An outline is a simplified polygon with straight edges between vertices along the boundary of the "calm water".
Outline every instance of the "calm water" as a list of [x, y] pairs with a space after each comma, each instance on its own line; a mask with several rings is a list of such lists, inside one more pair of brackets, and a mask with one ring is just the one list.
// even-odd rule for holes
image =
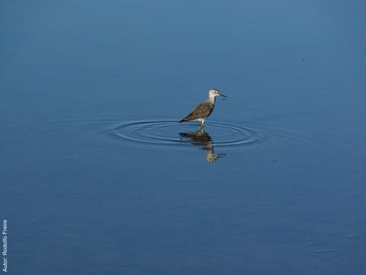
[[[223, 1], [72, 1], [60, 3], [2, 1], [0, 5], [0, 127], [1, 156], [0, 163], [0, 218], [7, 221], [7, 269], [10, 274], [366, 274], [366, 239], [366, 145], [366, 3], [362, 1], [231, 1], [227, 3]], [[205, 124], [205, 133], [198, 133], [199, 122], [178, 123], [197, 104], [207, 99], [209, 89], [214, 87], [230, 98], [224, 101], [217, 99], [215, 110]]]

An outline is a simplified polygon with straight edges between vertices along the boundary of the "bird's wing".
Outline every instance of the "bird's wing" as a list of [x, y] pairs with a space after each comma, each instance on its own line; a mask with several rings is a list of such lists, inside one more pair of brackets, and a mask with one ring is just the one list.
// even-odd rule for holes
[[185, 121], [199, 118], [206, 117], [207, 117], [212, 113], [213, 109], [214, 108], [210, 108], [211, 106], [206, 103], [208, 102], [202, 102], [193, 109], [191, 113], [182, 120], [183, 121]]

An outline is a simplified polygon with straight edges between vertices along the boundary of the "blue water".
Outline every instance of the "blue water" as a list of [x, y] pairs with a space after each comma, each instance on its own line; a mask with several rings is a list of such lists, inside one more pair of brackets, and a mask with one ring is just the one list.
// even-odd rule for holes
[[[158, 1], [69, 1], [57, 3], [7, 1], [0, 4], [0, 146], [0, 220], [7, 220], [8, 244], [7, 269], [10, 274], [365, 274], [366, 206], [366, 145], [366, 4], [362, 1], [229, 1]], [[199, 122], [177, 123], [199, 103], [207, 99], [209, 88], [216, 88], [230, 98], [216, 101], [215, 110], [205, 123], [204, 135], [198, 133]]]

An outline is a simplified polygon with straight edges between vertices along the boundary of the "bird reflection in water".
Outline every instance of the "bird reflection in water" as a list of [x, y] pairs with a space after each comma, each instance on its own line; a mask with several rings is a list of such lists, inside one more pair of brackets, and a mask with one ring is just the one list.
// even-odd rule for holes
[[204, 131], [203, 128], [199, 128], [201, 129], [195, 132], [180, 133], [180, 136], [186, 138], [190, 138], [184, 141], [190, 141], [193, 145], [200, 146], [205, 146], [200, 149], [207, 151], [206, 152], [206, 158], [207, 162], [216, 162], [218, 158], [224, 157], [226, 155], [224, 154], [214, 154], [214, 147], [212, 139], [209, 134]]

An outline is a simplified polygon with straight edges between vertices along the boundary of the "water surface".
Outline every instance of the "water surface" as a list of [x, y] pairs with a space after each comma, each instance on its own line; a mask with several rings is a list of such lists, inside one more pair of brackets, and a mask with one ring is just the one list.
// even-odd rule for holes
[[[314, 3], [253, 1], [246, 2], [194, 1], [182, 2], [160, 1], [107, 2], [93, 1], [85, 2], [74, 1], [61, 3], [2, 3], [0, 11], [0, 44], [1, 180], [0, 218], [8, 222], [8, 271], [17, 274], [330, 274], [365, 274], [366, 205], [365, 172], [366, 30], [366, 4], [361, 1], [318, 1]], [[199, 103], [207, 99], [209, 88], [216, 88], [230, 98], [224, 101], [218, 99], [213, 113], [205, 123], [204, 133], [199, 132], [199, 122], [177, 123]]]

